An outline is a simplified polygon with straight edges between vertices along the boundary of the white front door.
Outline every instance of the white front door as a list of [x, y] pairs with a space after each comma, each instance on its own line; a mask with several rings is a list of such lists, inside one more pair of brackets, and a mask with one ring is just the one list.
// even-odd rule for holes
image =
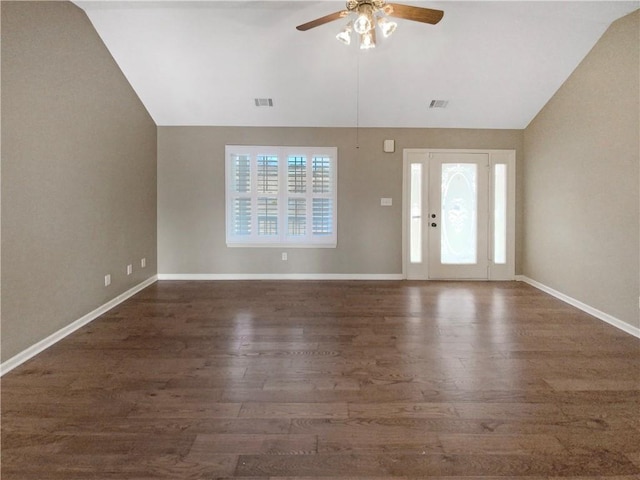
[[488, 279], [488, 260], [487, 256], [488, 234], [487, 228], [489, 155], [482, 153], [432, 153], [429, 159], [428, 208], [428, 278], [433, 279]]
[[512, 279], [514, 275], [515, 152], [499, 150], [489, 151], [460, 151], [407, 149], [404, 155], [404, 234], [403, 251], [405, 276], [409, 279]]

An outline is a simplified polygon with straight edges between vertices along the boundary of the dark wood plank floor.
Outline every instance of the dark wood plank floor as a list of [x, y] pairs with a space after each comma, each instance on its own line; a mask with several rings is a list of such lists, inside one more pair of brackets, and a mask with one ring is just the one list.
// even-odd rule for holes
[[2, 479], [253, 479], [498, 479], [640, 479], [640, 341], [522, 283], [358, 282], [166, 282], [158, 282], [2, 378]]

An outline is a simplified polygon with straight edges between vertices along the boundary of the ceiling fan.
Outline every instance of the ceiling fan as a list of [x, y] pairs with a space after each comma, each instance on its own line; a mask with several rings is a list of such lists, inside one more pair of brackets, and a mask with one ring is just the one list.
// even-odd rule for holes
[[376, 23], [386, 38], [393, 33], [398, 25], [394, 22], [389, 21], [387, 17], [395, 17], [425, 23], [436, 24], [443, 18], [444, 12], [440, 10], [390, 3], [380, 0], [347, 0], [346, 5], [346, 10], [339, 11], [316, 19], [296, 27], [300, 31], [305, 31], [335, 20], [344, 18], [354, 13], [356, 18], [348, 23], [336, 37], [342, 43], [349, 45], [351, 41], [351, 34], [354, 30], [360, 37], [360, 49], [367, 49], [375, 47], [376, 35]]

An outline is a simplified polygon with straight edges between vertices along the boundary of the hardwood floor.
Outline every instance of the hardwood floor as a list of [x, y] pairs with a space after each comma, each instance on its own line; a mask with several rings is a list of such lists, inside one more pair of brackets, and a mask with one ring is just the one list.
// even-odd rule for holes
[[360, 282], [162, 282], [156, 283], [2, 378], [2, 479], [252, 479], [475, 479], [640, 479], [640, 341], [522, 283]]

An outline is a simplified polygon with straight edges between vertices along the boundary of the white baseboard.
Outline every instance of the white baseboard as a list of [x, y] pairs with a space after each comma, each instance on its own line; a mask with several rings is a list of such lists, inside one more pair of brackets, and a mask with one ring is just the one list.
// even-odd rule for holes
[[517, 275], [515, 280], [524, 282], [587, 313], [621, 330], [640, 339], [640, 328], [636, 327], [608, 314], [588, 305], [565, 294], [523, 275]]
[[404, 280], [403, 274], [168, 274], [158, 274], [158, 280]]
[[155, 275], [135, 286], [77, 320], [57, 331], [11, 358], [0, 364], [0, 376], [7, 373], [72, 333], [126, 300], [153, 283], [159, 278]]

